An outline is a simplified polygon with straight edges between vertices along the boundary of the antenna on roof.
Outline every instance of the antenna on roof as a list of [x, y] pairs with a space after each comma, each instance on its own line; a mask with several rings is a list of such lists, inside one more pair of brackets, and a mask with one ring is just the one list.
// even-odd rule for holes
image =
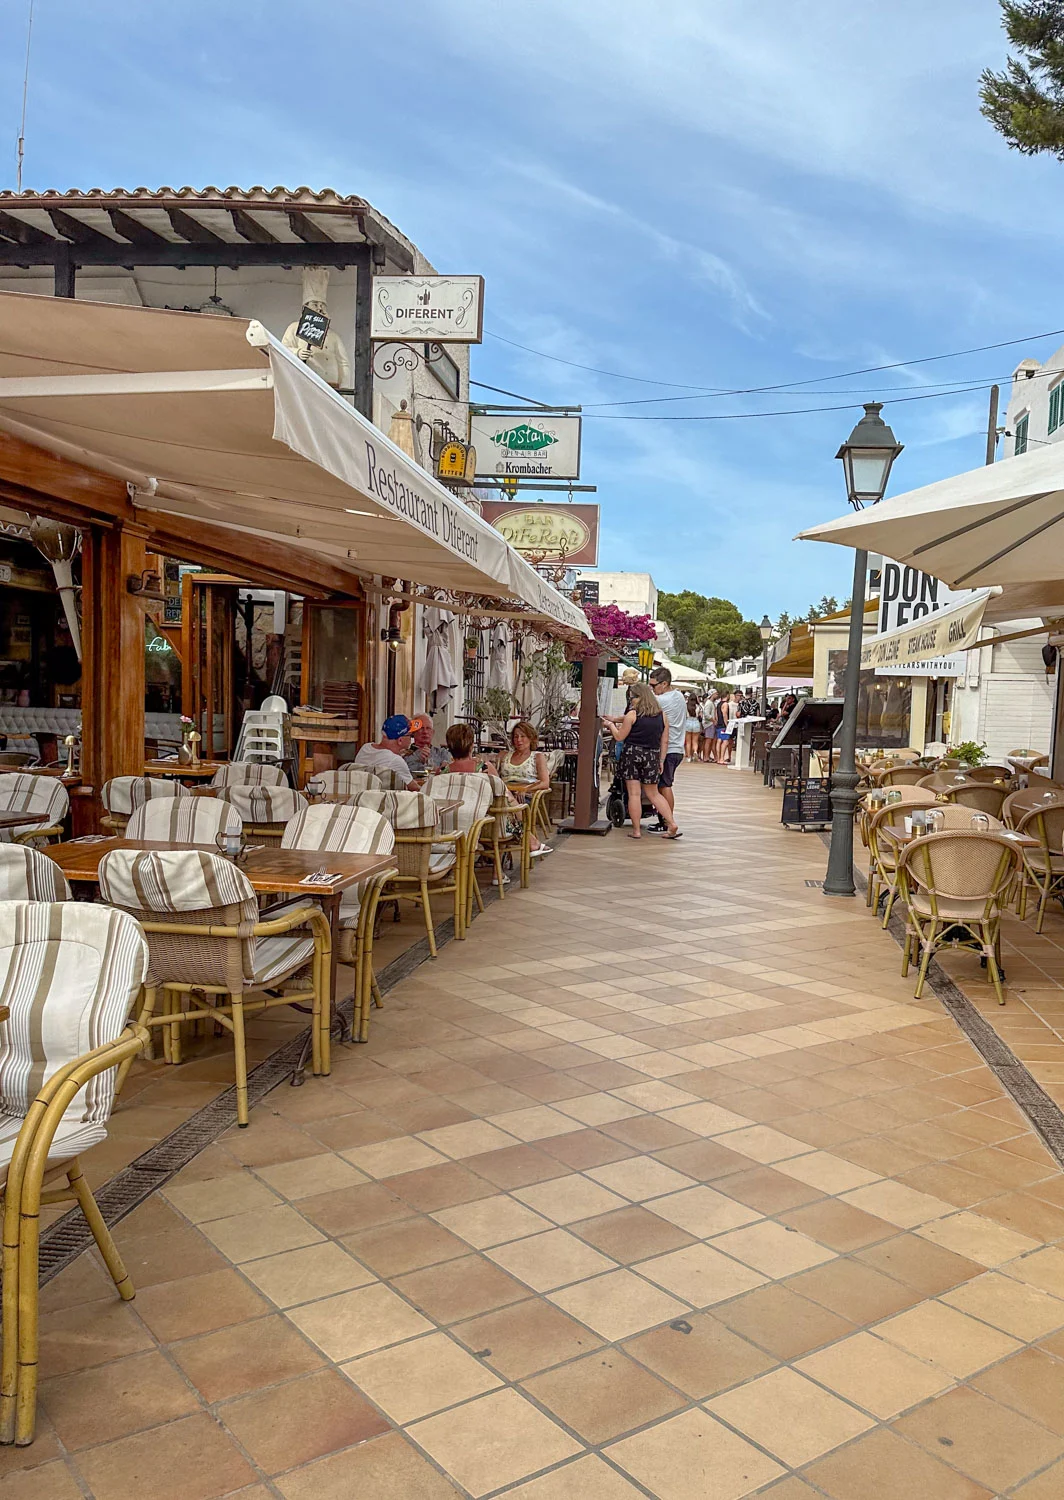
[[17, 145], [17, 191], [21, 194], [25, 139], [25, 132], [31, 40], [33, 19], [34, 0], [29, 0], [26, 50], [20, 128]]

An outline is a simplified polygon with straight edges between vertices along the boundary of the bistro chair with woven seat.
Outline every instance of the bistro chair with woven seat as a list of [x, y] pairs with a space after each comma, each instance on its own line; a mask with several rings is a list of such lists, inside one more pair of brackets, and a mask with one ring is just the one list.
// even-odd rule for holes
[[352, 805], [375, 812], [388, 820], [395, 834], [394, 852], [398, 863], [398, 873], [390, 878], [381, 891], [381, 901], [405, 899], [421, 905], [431, 957], [438, 956], [430, 893], [452, 894], [455, 937], [462, 937], [463, 892], [461, 848], [464, 836], [460, 831], [442, 833], [439, 829], [439, 808], [436, 800], [424, 793], [400, 791], [367, 791], [355, 794], [350, 800]]
[[977, 812], [981, 812], [1000, 819], [1003, 805], [1008, 792], [1007, 787], [968, 781], [963, 784], [952, 788], [943, 795], [950, 802]]
[[906, 975], [916, 952], [921, 956], [914, 998], [921, 998], [930, 959], [941, 946], [959, 941], [958, 933], [968, 934], [966, 946], [973, 946], [983, 955], [999, 1004], [1005, 1005], [1000, 959], [1000, 922], [1005, 899], [1019, 872], [1020, 852], [1004, 833], [956, 830], [919, 837], [902, 850], [898, 863], [898, 888], [908, 913], [901, 974]]
[[464, 889], [464, 909], [462, 917], [462, 931], [463, 937], [472, 923], [472, 910], [474, 902], [481, 913], [485, 908], [476, 875], [475, 862], [482, 837], [494, 823], [491, 808], [496, 795], [490, 778], [482, 773], [445, 772], [431, 778], [426, 784], [426, 792], [434, 798], [444, 801], [458, 801], [459, 805], [454, 814], [455, 827], [463, 835], [462, 856], [464, 863], [462, 881]]
[[1059, 803], [1064, 805], [1064, 794], [1054, 789], [1043, 790], [1035, 787], [1027, 787], [1011, 793], [1005, 799], [1002, 806], [1001, 820], [1010, 828], [1016, 829], [1020, 819], [1027, 813], [1039, 807], [1050, 807]]
[[361, 791], [383, 789], [379, 773], [350, 764], [331, 770], [315, 772], [306, 778], [304, 789], [307, 794], [322, 802], [330, 802], [349, 797]]
[[0, 1184], [3, 1190], [3, 1350], [0, 1377], [0, 1442], [27, 1445], [34, 1437], [38, 1341], [38, 1254], [41, 1205], [77, 1201], [121, 1298], [131, 1300], [135, 1291], [82, 1172], [80, 1155], [104, 1141], [116, 1091], [116, 1066], [131, 1060], [146, 1045], [146, 1031], [126, 1024], [147, 971], [147, 945], [133, 918], [102, 905], [64, 901], [6, 901], [0, 904], [0, 1003], [10, 1010], [0, 1029]]
[[1015, 773], [1009, 766], [996, 764], [984, 764], [967, 768], [966, 775], [969, 780], [981, 783], [996, 784], [1001, 783], [1010, 788], [1015, 781]]
[[944, 770], [940, 768], [926, 774], [917, 785], [932, 791], [937, 794], [943, 794], [959, 786], [969, 784], [969, 779], [965, 770]]
[[1038, 848], [1023, 849], [1023, 886], [1019, 903], [1019, 915], [1022, 921], [1026, 918], [1027, 886], [1035, 888], [1039, 893], [1035, 932], [1041, 933], [1049, 900], [1064, 895], [1064, 799], [1057, 803], [1049, 804], [1042, 802], [1017, 818], [1016, 832], [1038, 840]]
[[136, 808], [153, 799], [169, 799], [191, 796], [191, 792], [175, 778], [136, 776], [120, 776], [106, 781], [100, 794], [106, 812], [100, 819], [101, 825], [111, 830], [120, 837], [124, 835], [129, 819]]
[[921, 783], [927, 774], [925, 769], [916, 764], [894, 764], [887, 769], [876, 774], [875, 778], [877, 785], [885, 787], [907, 785], [917, 785]]
[[[325, 803], [307, 807], [289, 822], [282, 838], [282, 848], [356, 854], [391, 854], [394, 846], [394, 833], [387, 819], [375, 812], [343, 803]], [[353, 1030], [361, 1041], [368, 1041], [370, 1006], [383, 1004], [372, 966], [374, 926], [382, 888], [392, 873], [385, 871], [342, 893], [339, 906], [337, 959], [355, 970]]]
[[63, 825], [69, 811], [69, 798], [66, 788], [59, 777], [22, 773], [0, 774], [0, 810], [47, 815], [43, 823], [30, 823], [12, 826], [0, 832], [0, 842], [36, 842], [62, 838]]
[[404, 789], [405, 784], [401, 781], [399, 771], [377, 768], [374, 773], [380, 783], [380, 789], [393, 791]]
[[237, 812], [243, 823], [245, 837], [249, 840], [270, 846], [280, 846], [285, 827], [291, 818], [309, 806], [305, 795], [288, 787], [249, 784], [232, 784], [222, 789], [222, 799]]
[[134, 809], [127, 823], [125, 835], [128, 839], [165, 843], [215, 845], [218, 834], [233, 834], [239, 836], [242, 832], [242, 821], [237, 811], [228, 801], [216, 798], [181, 797], [168, 799], [152, 800]]
[[243, 784], [254, 784], [283, 787], [289, 785], [288, 778], [283, 768], [275, 764], [234, 761], [220, 766], [209, 784], [213, 789]]
[[[99, 886], [102, 899], [138, 919], [148, 940], [150, 959], [137, 1023], [143, 1027], [164, 1027], [171, 1037], [171, 1060], [181, 1057], [176, 1042], [180, 1025], [205, 1017], [219, 1023], [233, 1036], [237, 1122], [242, 1127], [248, 1124], [246, 1015], [299, 1002], [311, 1007], [313, 1073], [330, 1071], [327, 1005], [331, 945], [329, 923], [319, 907], [308, 897], [260, 915], [257, 897], [248, 877], [231, 860], [204, 850], [116, 850], [107, 853], [99, 863]], [[203, 998], [188, 1009], [169, 1008], [180, 996], [194, 994]], [[247, 991], [273, 991], [285, 983], [295, 988], [248, 998]], [[154, 1015], [159, 991], [165, 999], [160, 1016]]]
[[[937, 800], [934, 793], [921, 787], [905, 786], [888, 789], [873, 788], [859, 799], [856, 812], [856, 823], [863, 847], [870, 848], [869, 833], [870, 820], [875, 811], [880, 810], [872, 803], [872, 797], [886, 790], [892, 791], [892, 801], [889, 805], [897, 807], [933, 806]], [[870, 853], [866, 905], [872, 906], [873, 860]]]
[[897, 873], [899, 858], [899, 844], [883, 836], [884, 829], [896, 829], [902, 832], [913, 813], [913, 804], [893, 802], [871, 814], [867, 823], [870, 860], [867, 905], [877, 911], [880, 900], [886, 896], [882, 925], [886, 929], [898, 894]]
[[68, 882], [56, 863], [44, 853], [24, 844], [0, 845], [0, 901], [22, 900], [56, 902], [73, 899]]

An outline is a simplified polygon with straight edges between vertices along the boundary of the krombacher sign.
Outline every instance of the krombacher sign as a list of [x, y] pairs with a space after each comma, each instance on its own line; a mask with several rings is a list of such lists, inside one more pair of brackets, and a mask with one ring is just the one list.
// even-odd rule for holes
[[565, 479], [578, 480], [580, 473], [580, 417], [530, 411], [513, 414], [472, 414], [470, 441], [477, 449], [477, 474], [483, 477]]

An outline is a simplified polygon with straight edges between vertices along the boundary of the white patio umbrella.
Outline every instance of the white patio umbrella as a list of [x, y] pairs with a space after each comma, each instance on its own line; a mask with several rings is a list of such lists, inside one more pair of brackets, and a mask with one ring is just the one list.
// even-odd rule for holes
[[490, 636], [486, 682], [486, 687], [501, 689], [512, 693], [514, 686], [514, 669], [512, 644], [510, 627], [507, 621], [497, 621], [491, 631]]
[[455, 664], [451, 636], [455, 616], [452, 612], [436, 607], [427, 607], [423, 610], [422, 627], [425, 637], [425, 658], [421, 684], [427, 702], [433, 703], [436, 711], [447, 710], [461, 682]]

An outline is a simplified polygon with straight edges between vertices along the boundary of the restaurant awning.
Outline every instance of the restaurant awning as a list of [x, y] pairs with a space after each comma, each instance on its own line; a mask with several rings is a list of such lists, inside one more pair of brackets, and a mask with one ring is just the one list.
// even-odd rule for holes
[[968, 649], [979, 642], [981, 627], [988, 602], [995, 591], [982, 590], [955, 604], [888, 632], [865, 637], [862, 648], [861, 664], [863, 669], [898, 668], [949, 656]]
[[284, 544], [357, 571], [517, 604], [570, 635], [590, 636], [585, 613], [537, 574], [488, 523], [427, 473], [253, 320], [0, 292], [0, 428], [34, 444], [130, 482], [132, 503], [139, 509], [186, 517]]

